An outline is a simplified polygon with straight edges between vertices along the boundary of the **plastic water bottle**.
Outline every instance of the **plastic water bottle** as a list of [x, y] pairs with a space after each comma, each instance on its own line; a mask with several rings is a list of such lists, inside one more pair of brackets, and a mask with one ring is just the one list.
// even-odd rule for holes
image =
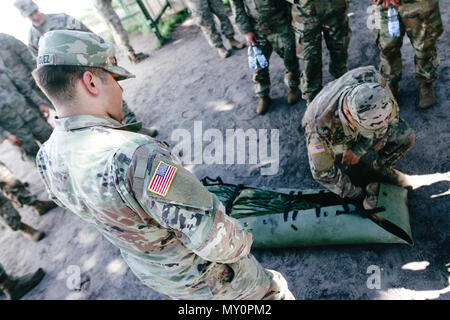
[[254, 70], [258, 68], [258, 67], [262, 68], [266, 68], [268, 66], [268, 62], [264, 55], [259, 47], [255, 46], [250, 46], [248, 49], [248, 53], [249, 67]]
[[398, 18], [398, 13], [394, 6], [391, 3], [388, 9], [388, 29], [390, 37], [393, 38], [400, 37], [400, 24]]

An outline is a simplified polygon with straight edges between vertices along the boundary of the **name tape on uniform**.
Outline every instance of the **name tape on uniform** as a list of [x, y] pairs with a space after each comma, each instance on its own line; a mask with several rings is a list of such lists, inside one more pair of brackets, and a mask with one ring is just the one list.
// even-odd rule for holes
[[149, 184], [148, 189], [151, 192], [159, 195], [165, 197], [167, 194], [177, 171], [176, 167], [165, 163], [162, 161], [160, 161], [156, 170]]

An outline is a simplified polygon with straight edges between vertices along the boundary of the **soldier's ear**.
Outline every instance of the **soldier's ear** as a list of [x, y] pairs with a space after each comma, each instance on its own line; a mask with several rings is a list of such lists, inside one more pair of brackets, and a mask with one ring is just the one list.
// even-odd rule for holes
[[89, 71], [84, 71], [83, 75], [81, 80], [83, 88], [90, 94], [96, 96], [100, 94], [99, 86], [98, 82], [101, 80], [93, 74], [93, 73]]

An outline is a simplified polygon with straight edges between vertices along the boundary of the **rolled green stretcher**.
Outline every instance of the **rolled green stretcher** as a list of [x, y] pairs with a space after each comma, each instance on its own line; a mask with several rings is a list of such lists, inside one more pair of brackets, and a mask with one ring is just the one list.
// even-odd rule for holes
[[372, 210], [359, 209], [327, 190], [311, 190], [260, 188], [247, 187], [242, 185], [236, 185], [224, 184], [220, 178], [213, 179], [207, 178], [201, 180], [210, 192], [214, 193], [226, 206], [227, 214], [239, 220], [246, 229], [254, 235], [253, 248], [271, 248], [350, 244], [388, 243], [413, 244], [407, 204], [407, 189], [387, 184], [380, 184], [377, 207]]

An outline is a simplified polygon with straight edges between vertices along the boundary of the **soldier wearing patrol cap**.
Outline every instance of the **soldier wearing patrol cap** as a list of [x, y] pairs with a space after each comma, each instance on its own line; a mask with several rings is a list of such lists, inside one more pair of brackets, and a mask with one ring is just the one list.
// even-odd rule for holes
[[[76, 19], [64, 13], [52, 14], [42, 14], [36, 4], [31, 0], [16, 0], [14, 4], [24, 17], [28, 18], [32, 21], [32, 26], [29, 33], [29, 37], [28, 46], [35, 57], [38, 53], [39, 43], [41, 37], [47, 32], [55, 30], [74, 30], [88, 32], [92, 32], [89, 28]], [[124, 123], [132, 123], [137, 122], [136, 116], [132, 110], [128, 107], [127, 103], [123, 100], [124, 118]], [[151, 136], [155, 136], [158, 134], [157, 130], [152, 128], [148, 129], [143, 127], [140, 132]]]
[[348, 72], [338, 79], [328, 84], [315, 98], [308, 107], [302, 121], [306, 137], [310, 167], [314, 178], [328, 189], [342, 197], [351, 199], [360, 204], [365, 195], [364, 189], [353, 184], [349, 177], [345, 172], [345, 166], [357, 164], [362, 156], [372, 149], [378, 151], [378, 156], [372, 164], [372, 170], [387, 182], [405, 187], [409, 185], [407, 177], [392, 166], [401, 159], [414, 144], [414, 132], [404, 120], [400, 118], [397, 102], [381, 75], [372, 66], [356, 68]]
[[125, 261], [144, 284], [173, 299], [293, 299], [283, 276], [277, 272], [264, 269], [250, 253], [253, 236], [242, 228], [238, 221], [226, 215], [224, 205], [200, 183], [194, 175], [182, 167], [178, 158], [172, 155], [166, 144], [135, 132], [135, 125], [122, 125], [121, 87], [117, 81], [133, 77], [131, 73], [117, 65], [112, 46], [94, 34], [74, 31], [54, 31], [46, 34], [40, 41], [38, 67], [33, 73], [38, 84], [53, 102], [58, 116], [53, 134], [40, 149], [37, 162], [40, 174], [52, 199], [95, 226], [106, 238], [119, 248]]

